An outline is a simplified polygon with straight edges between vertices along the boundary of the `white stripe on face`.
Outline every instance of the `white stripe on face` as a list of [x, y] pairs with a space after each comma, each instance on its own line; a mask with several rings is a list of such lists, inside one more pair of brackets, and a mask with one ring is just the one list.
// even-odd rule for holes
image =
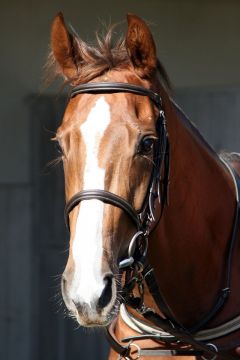
[[[103, 252], [102, 235], [103, 210], [104, 204], [98, 200], [90, 200], [86, 201], [82, 201], [76, 224], [76, 229], [72, 249], [75, 266], [73, 282], [70, 291], [71, 297], [74, 301], [89, 304], [100, 297], [104, 287], [104, 283], [101, 269]], [[109, 105], [102, 96], [91, 110], [85, 122], [81, 125], [80, 129], [86, 149], [86, 155], [83, 182], [83, 190], [90, 189], [104, 189], [105, 170], [99, 167], [98, 161], [99, 151], [99, 146], [102, 138], [110, 122], [110, 110]]]

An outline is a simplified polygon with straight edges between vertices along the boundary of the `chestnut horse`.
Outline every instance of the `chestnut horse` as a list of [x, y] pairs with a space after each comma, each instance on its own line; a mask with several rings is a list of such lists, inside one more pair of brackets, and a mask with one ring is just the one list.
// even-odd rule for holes
[[[68, 261], [62, 278], [62, 294], [67, 308], [80, 325], [87, 327], [107, 327], [111, 345], [110, 359], [124, 358], [165, 359], [170, 355], [191, 359], [200, 356], [215, 358], [218, 350], [221, 358], [235, 359], [234, 350], [240, 343], [239, 323], [240, 303], [240, 273], [237, 200], [237, 181], [228, 159], [223, 160], [215, 153], [169, 96], [167, 74], [157, 58], [155, 44], [148, 26], [136, 15], [128, 15], [128, 28], [126, 37], [112, 44], [111, 32], [94, 47], [86, 44], [78, 36], [69, 32], [60, 13], [55, 18], [52, 25], [51, 42], [52, 51], [51, 60], [57, 74], [62, 75], [72, 90], [62, 123], [57, 131], [56, 138], [61, 147], [65, 178], [65, 188], [67, 205], [66, 216], [70, 232], [70, 244]], [[239, 158], [236, 153], [232, 162], [239, 170]]]

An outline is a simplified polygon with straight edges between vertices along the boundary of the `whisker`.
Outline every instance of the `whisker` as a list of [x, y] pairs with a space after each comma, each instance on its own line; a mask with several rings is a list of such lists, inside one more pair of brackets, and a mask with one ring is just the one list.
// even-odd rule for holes
[[62, 155], [61, 155], [56, 158], [52, 160], [51, 160], [46, 164], [46, 168], [52, 168], [56, 166], [60, 163], [62, 162]]
[[44, 126], [43, 125], [43, 130], [46, 132], [51, 133], [49, 134], [54, 135], [54, 139], [53, 137], [54, 140], [56, 136], [56, 131], [51, 130]]

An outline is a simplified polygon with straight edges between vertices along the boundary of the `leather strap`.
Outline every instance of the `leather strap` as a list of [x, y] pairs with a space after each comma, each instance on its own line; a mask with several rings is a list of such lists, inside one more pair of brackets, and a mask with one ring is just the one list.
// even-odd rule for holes
[[[65, 221], [69, 230], [69, 222], [68, 215], [81, 201], [86, 200], [96, 199], [120, 208], [127, 213], [135, 225], [138, 231], [141, 230], [146, 238], [152, 229], [152, 225], [156, 223], [155, 214], [155, 202], [157, 198], [161, 201], [162, 210], [167, 199], [169, 167], [169, 143], [164, 112], [161, 108], [161, 98], [159, 94], [149, 89], [132, 84], [119, 82], [114, 83], [110, 82], [97, 83], [93, 82], [92, 83], [82, 84], [75, 87], [71, 90], [70, 97], [72, 98], [79, 94], [89, 93], [90, 94], [95, 94], [125, 92], [149, 97], [157, 107], [159, 111], [159, 115], [156, 121], [156, 129], [158, 137], [155, 143], [153, 155], [153, 166], [149, 185], [140, 211], [138, 212], [123, 198], [115, 194], [105, 190], [92, 189], [81, 191], [74, 195], [67, 203], [65, 209]], [[161, 174], [164, 178], [160, 178]]]
[[[189, 356], [195, 356], [202, 355], [203, 352], [198, 350], [192, 349], [168, 349], [161, 347], [157, 346], [153, 348], [146, 348], [142, 349], [135, 344], [132, 340], [136, 341], [141, 340], [147, 339], [143, 336], [131, 338], [126, 338], [122, 339], [122, 342], [126, 342], [129, 344], [126, 346], [122, 345], [118, 340], [115, 335], [115, 330], [117, 319], [114, 319], [110, 325], [105, 329], [105, 334], [108, 341], [112, 349], [122, 357], [131, 360], [131, 348], [132, 348], [131, 344], [136, 346], [136, 348], [139, 348], [138, 354], [137, 356], [182, 356], [186, 355]], [[158, 339], [153, 335], [147, 338], [155, 341], [161, 341], [161, 339]]]
[[162, 356], [198, 356], [202, 355], [202, 352], [200, 351], [195, 350], [191, 349], [187, 350], [187, 349], [163, 349], [152, 348], [154, 349], [140, 349], [139, 354], [140, 357], [146, 356], [148, 357], [155, 356], [153, 357]]
[[[230, 173], [233, 178], [236, 189], [236, 207], [232, 230], [231, 238], [229, 242], [226, 264], [226, 268], [224, 282], [222, 288], [219, 293], [215, 302], [209, 312], [195, 325], [189, 329], [188, 328], [189, 333], [196, 333], [206, 325], [209, 321], [215, 317], [225, 304], [229, 296], [231, 289], [231, 274], [233, 251], [237, 240], [237, 236], [239, 231], [240, 219], [240, 204], [239, 200], [240, 186], [240, 179], [236, 172], [232, 169], [230, 164], [227, 164], [227, 167]], [[158, 307], [171, 322], [177, 326], [183, 328], [182, 324], [179, 324], [172, 312], [172, 311], [165, 300], [157, 282], [154, 274], [154, 270], [150, 267], [146, 266], [144, 270], [145, 275], [144, 276], [150, 291]], [[226, 162], [224, 161], [224, 162], [226, 166]]]
[[72, 98], [79, 94], [86, 93], [96, 94], [107, 93], [113, 93], [124, 92], [133, 93], [137, 95], [146, 96], [148, 96], [155, 104], [158, 108], [161, 108], [161, 102], [162, 104], [159, 94], [149, 89], [144, 88], [136, 85], [127, 83], [119, 82], [111, 83], [113, 82], [100, 82], [96, 83], [92, 82], [93, 83], [82, 84], [77, 86], [73, 88], [70, 94], [71, 99]]
[[115, 330], [117, 319], [116, 317], [109, 326], [105, 328], [105, 334], [108, 341], [112, 349], [117, 353], [123, 357], [127, 357], [129, 355], [130, 351], [130, 350], [129, 346], [124, 346], [119, 343], [118, 340], [115, 335]]
[[208, 354], [214, 356], [219, 355], [222, 359], [231, 360], [237, 360], [240, 358], [237, 356], [233, 356], [226, 353], [222, 351], [218, 354], [218, 351], [216, 351], [216, 347], [212, 344], [206, 344], [198, 341], [193, 338], [191, 334], [186, 331], [186, 329], [174, 328], [171, 323], [167, 320], [162, 318], [156, 313], [149, 309], [143, 314], [146, 319], [150, 321], [154, 324], [160, 327], [166, 331], [170, 333], [182, 342], [190, 345], [195, 349], [201, 351], [206, 354]]
[[69, 214], [73, 209], [76, 206], [82, 201], [87, 200], [96, 199], [101, 201], [115, 206], [121, 208], [124, 212], [128, 214], [138, 230], [140, 229], [140, 220], [138, 214], [134, 208], [124, 199], [115, 194], [105, 190], [93, 189], [95, 190], [84, 190], [77, 193], [67, 202], [64, 213], [65, 219], [66, 224], [69, 230]]
[[190, 329], [191, 332], [194, 333], [198, 331], [204, 327], [222, 308], [225, 304], [228, 298], [231, 291], [231, 277], [232, 259], [233, 255], [234, 247], [236, 243], [240, 225], [240, 204], [239, 200], [240, 196], [239, 197], [240, 191], [240, 179], [238, 175], [232, 167], [231, 164], [226, 161], [220, 157], [220, 159], [224, 164], [229, 172], [233, 180], [235, 188], [236, 194], [236, 205], [234, 221], [233, 222], [231, 238], [229, 242], [228, 250], [227, 255], [225, 276], [224, 283], [218, 295], [216, 302], [206, 316], [201, 319], [195, 326]]
[[[217, 355], [217, 349], [214, 344], [207, 344], [199, 341], [194, 338], [191, 332], [192, 330], [185, 329], [176, 319], [164, 298], [160, 290], [153, 270], [149, 266], [145, 266], [143, 273], [144, 278], [148, 286], [150, 292], [156, 304], [166, 317], [166, 319], [161, 318], [160, 316], [151, 309], [147, 308], [143, 311], [141, 313], [146, 319], [178, 339], [180, 342], [192, 345], [194, 349], [200, 350], [208, 354], [215, 356]], [[221, 293], [216, 302], [210, 311], [198, 325], [193, 328], [194, 329], [199, 329], [199, 327], [205, 325], [208, 321], [214, 317], [224, 304], [228, 296], [230, 290], [231, 272], [231, 268], [233, 252], [239, 230], [240, 212], [239, 198], [240, 180], [236, 173], [233, 170], [231, 173], [234, 178], [236, 186], [236, 208], [232, 231], [231, 239], [229, 245], [228, 253], [227, 257], [224, 287], [222, 289]], [[226, 353], [221, 348], [220, 356], [224, 359], [232, 360], [239, 358], [236, 356], [232, 356]], [[137, 339], [133, 335], [132, 340]], [[130, 341], [130, 338], [126, 339]], [[151, 339], [152, 334], [150, 334]]]
[[[128, 327], [142, 335], [142, 333], [146, 337], [153, 334], [155, 336], [163, 340], [161, 341], [172, 342], [176, 339], [173, 336], [154, 326], [149, 324], [141, 319], [138, 318], [128, 311], [124, 304], [121, 304], [120, 311], [120, 315], [122, 319]], [[192, 335], [196, 340], [206, 342], [212, 341], [228, 335], [232, 333], [240, 330], [240, 314], [238, 316], [223, 323], [213, 328], [202, 330]], [[239, 345], [240, 340], [238, 340], [237, 345]]]

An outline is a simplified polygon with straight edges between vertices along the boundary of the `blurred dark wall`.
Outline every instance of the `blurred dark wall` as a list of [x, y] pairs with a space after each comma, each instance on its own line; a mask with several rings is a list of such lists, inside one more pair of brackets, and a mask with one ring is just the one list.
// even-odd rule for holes
[[[11, 360], [19, 359], [28, 360], [67, 360], [105, 358], [107, 349], [101, 334], [90, 334], [76, 329], [76, 324], [64, 318], [62, 307], [58, 305], [59, 275], [63, 270], [66, 258], [67, 238], [63, 221], [63, 187], [61, 166], [51, 169], [45, 166], [56, 154], [50, 139], [60, 121], [64, 105], [64, 97], [56, 98], [57, 88], [53, 86], [39, 94], [43, 64], [48, 50], [50, 24], [53, 17], [59, 10], [63, 10], [67, 19], [85, 39], [91, 39], [95, 30], [101, 28], [99, 18], [106, 22], [123, 20], [127, 12], [134, 12], [149, 21], [157, 43], [159, 56], [165, 65], [176, 88], [176, 98], [217, 151], [223, 148], [240, 152], [239, 136], [240, 92], [240, 48], [239, 44], [240, 26], [239, 17], [240, 1], [155, 0], [143, 1], [135, 0], [114, 2], [107, 0], [84, 3], [77, 1], [14, 1], [1, 3], [1, 75], [0, 160], [1, 164], [0, 179], [0, 278], [3, 289], [0, 294], [0, 359]], [[119, 28], [126, 29], [124, 23]]]

